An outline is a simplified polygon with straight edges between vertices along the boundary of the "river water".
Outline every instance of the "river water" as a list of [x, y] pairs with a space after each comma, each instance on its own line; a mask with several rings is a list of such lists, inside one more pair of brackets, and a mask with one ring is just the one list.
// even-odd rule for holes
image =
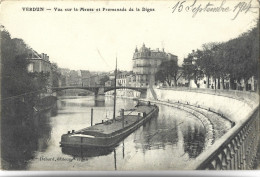
[[[2, 155], [4, 154], [3, 166], [5, 169], [20, 170], [177, 170], [181, 170], [201, 153], [205, 148], [205, 129], [199, 120], [188, 113], [181, 110], [170, 107], [159, 105], [159, 114], [127, 137], [114, 148], [105, 150], [95, 149], [69, 148], [61, 148], [59, 144], [62, 135], [68, 131], [81, 129], [90, 126], [90, 112], [92, 107], [94, 110], [94, 123], [98, 123], [106, 118], [112, 118], [113, 112], [113, 98], [106, 96], [105, 105], [96, 104], [93, 97], [83, 97], [59, 98], [56, 110], [46, 112], [41, 114], [35, 118], [35, 124], [34, 128], [23, 130], [15, 134], [13, 131], [14, 127], [10, 127], [6, 132], [7, 136], [2, 147]], [[118, 116], [121, 108], [128, 109], [135, 106], [136, 102], [130, 99], [117, 98], [117, 103], [116, 112]]]

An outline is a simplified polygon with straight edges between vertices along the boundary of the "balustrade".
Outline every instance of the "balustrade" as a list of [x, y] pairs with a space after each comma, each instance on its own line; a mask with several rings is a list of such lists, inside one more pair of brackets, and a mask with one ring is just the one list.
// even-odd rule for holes
[[236, 129], [226, 141], [211, 155], [197, 167], [197, 169], [220, 170], [247, 170], [252, 169], [254, 161], [256, 157], [257, 149], [259, 138], [258, 133], [259, 135], [259, 112], [257, 107], [253, 114], [249, 117], [247, 121], [243, 123], [240, 127]]

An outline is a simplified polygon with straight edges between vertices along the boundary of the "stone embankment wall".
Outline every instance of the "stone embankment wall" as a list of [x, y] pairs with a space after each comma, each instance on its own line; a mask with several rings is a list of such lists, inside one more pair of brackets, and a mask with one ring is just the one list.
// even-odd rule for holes
[[[200, 90], [195, 89], [193, 90], [189, 90], [167, 89], [160, 89], [154, 88], [154, 92], [156, 93], [158, 100], [163, 101], [180, 102], [185, 103], [187, 102], [192, 105], [198, 105], [202, 107], [209, 108], [214, 111], [218, 113], [222, 114], [229, 119], [235, 122], [236, 124], [240, 122], [244, 122], [252, 112], [258, 105], [259, 101], [258, 100], [258, 95], [254, 93], [241, 94], [241, 92], [238, 94], [232, 91], [228, 93], [226, 92], [220, 93], [222, 92], [216, 92], [202, 89]], [[149, 99], [154, 99], [152, 92], [148, 90], [147, 97]]]
[[[171, 102], [175, 104], [179, 103], [191, 105], [198, 108], [198, 109], [202, 107], [219, 116], [231, 122], [232, 126], [221, 138], [214, 142], [214, 145], [210, 147], [196, 158], [191, 164], [187, 164], [186, 169], [197, 169], [204, 170], [202, 169], [225, 170], [235, 170], [252, 169], [256, 157], [257, 147], [259, 139], [260, 122], [259, 117], [259, 94], [252, 92], [233, 91], [200, 89], [160, 89], [152, 88], [153, 90], [147, 92], [147, 98], [154, 101], [154, 93], [156, 93], [157, 99], [155, 100], [162, 102]], [[207, 117], [211, 120], [211, 115]], [[220, 127], [223, 125], [217, 125]]]

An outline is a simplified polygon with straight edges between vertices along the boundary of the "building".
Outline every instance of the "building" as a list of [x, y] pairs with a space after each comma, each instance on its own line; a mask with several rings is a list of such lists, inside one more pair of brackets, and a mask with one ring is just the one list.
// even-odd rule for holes
[[145, 47], [145, 43], [139, 50], [136, 47], [133, 57], [133, 73], [134, 75], [131, 82], [135, 82], [135, 86], [138, 87], [144, 87], [148, 86], [149, 83], [154, 84], [155, 79], [155, 75], [156, 73], [159, 69], [160, 64], [164, 61], [170, 60], [174, 60], [178, 61], [178, 60], [177, 56], [170, 53], [166, 53], [163, 48], [161, 52], [158, 47], [156, 50], [152, 50], [149, 48]]
[[84, 77], [82, 78], [83, 86], [87, 86], [92, 87], [99, 86], [100, 84], [100, 80], [104, 77], [103, 74], [91, 73], [91, 71], [88, 77]]
[[82, 84], [81, 73], [78, 71], [74, 70], [70, 70], [69, 75], [67, 77], [67, 82], [68, 86], [82, 86]]
[[125, 86], [130, 86], [129, 83], [131, 80], [131, 78], [129, 77], [131, 74], [132, 73], [125, 71], [121, 71], [123, 72], [118, 73], [117, 78], [117, 82], [116, 80], [117, 86], [127, 87]]
[[80, 70], [82, 79], [82, 82], [83, 86], [90, 86], [90, 79], [91, 75], [90, 71], [86, 70]]
[[114, 86], [114, 81], [116, 80], [112, 79], [105, 82], [105, 87], [110, 87]]
[[71, 69], [65, 68], [58, 68], [58, 70], [61, 74], [61, 86], [69, 86], [69, 81], [68, 81], [70, 70]]
[[48, 55], [43, 53], [40, 55], [36, 52], [32, 50], [32, 52], [29, 58], [26, 58], [29, 60], [29, 64], [27, 70], [28, 68], [28, 72], [42, 72], [44, 73], [51, 72], [51, 64], [49, 60], [49, 56]]
[[37, 53], [37, 52], [32, 49], [31, 49], [28, 54], [28, 56], [27, 60], [29, 60], [29, 63], [27, 67], [28, 72], [32, 72], [32, 73], [36, 72], [41, 73], [49, 73], [49, 75], [48, 82], [46, 87], [47, 89], [47, 93], [51, 93], [50, 87], [54, 86], [53, 85], [53, 70], [57, 69], [55, 68], [54, 68], [49, 60], [49, 56], [46, 54], [42, 53], [41, 55]]

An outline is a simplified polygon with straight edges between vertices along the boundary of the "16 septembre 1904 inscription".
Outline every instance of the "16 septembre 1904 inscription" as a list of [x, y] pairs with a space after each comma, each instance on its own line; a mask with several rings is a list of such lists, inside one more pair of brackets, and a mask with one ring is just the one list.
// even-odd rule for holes
[[[253, 13], [257, 13], [259, 7], [256, 7], [252, 6], [252, 0], [248, 1], [239, 1], [233, 6], [229, 6], [227, 1], [226, 0], [218, 1], [210, 1], [203, 5], [199, 2], [196, 0], [192, 1], [194, 2], [188, 1], [178, 1], [172, 8], [172, 13], [182, 12], [183, 11], [188, 12], [192, 12], [192, 17], [197, 17], [195, 16], [199, 13], [222, 13], [233, 12], [234, 14], [234, 18], [233, 16], [232, 20], [235, 20], [238, 16], [240, 13], [245, 13], [245, 14], [249, 12]], [[254, 12], [253, 10], [254, 8]]]

